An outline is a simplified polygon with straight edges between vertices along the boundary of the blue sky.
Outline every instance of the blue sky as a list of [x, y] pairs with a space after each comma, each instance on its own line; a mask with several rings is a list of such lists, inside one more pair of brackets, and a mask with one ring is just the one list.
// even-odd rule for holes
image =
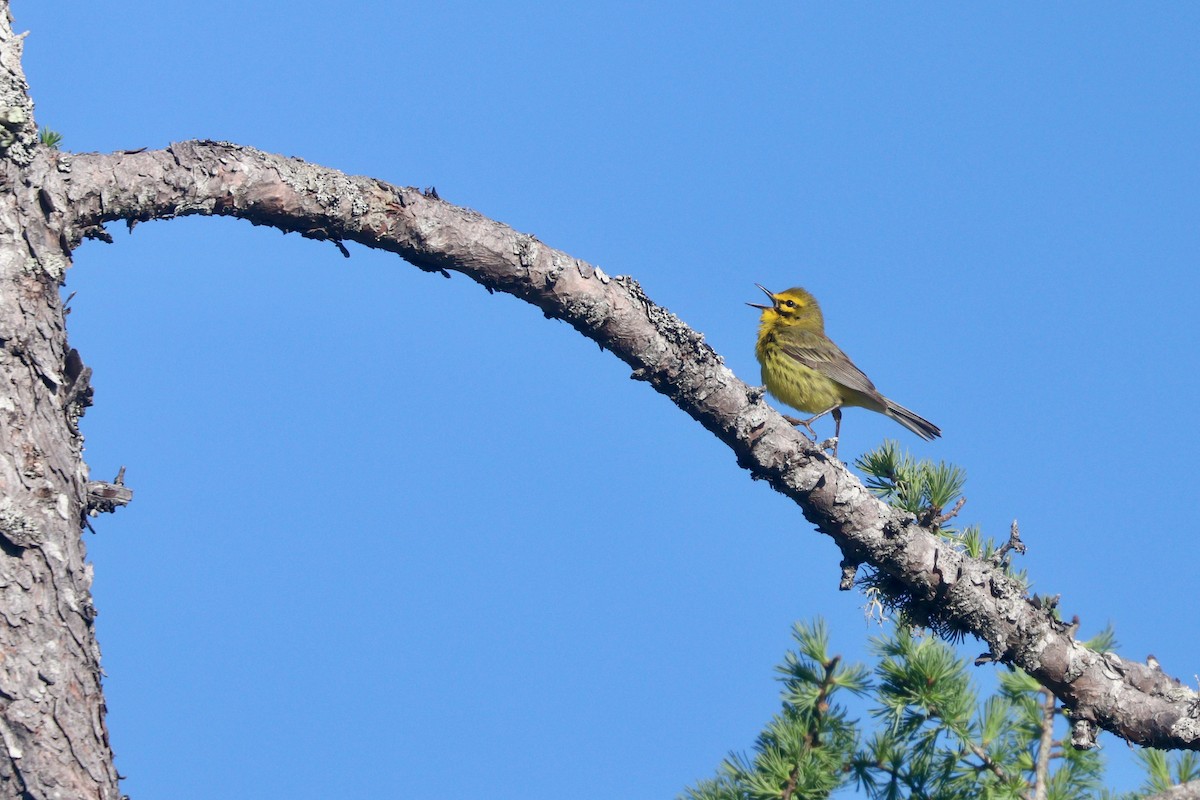
[[[740, 377], [755, 383], [753, 285], [808, 287], [823, 303], [829, 333], [886, 394], [942, 426], [944, 439], [924, 444], [883, 416], [847, 411], [840, 451], [848, 458], [893, 436], [917, 454], [960, 464], [969, 474], [963, 519], [1000, 538], [1018, 518], [1036, 591], [1058, 594], [1088, 635], [1112, 622], [1126, 657], [1155, 656], [1184, 680], [1200, 669], [1193, 619], [1197, 543], [1190, 456], [1198, 445], [1195, 420], [1200, 172], [1200, 6], [1014, 3], [988, 9], [957, 4], [695, 4], [686, 11], [635, 4], [208, 2], [15, 3], [38, 119], [78, 151], [155, 147], [191, 137], [229, 140], [440, 193], [616, 274], [628, 274], [707, 338]], [[136, 501], [89, 533], [113, 743], [132, 797], [345, 797], [672, 797], [753, 738], [779, 702], [772, 674], [797, 619], [829, 619], [837, 651], [860, 659], [869, 633], [858, 593], [837, 593], [838, 553], [789, 503], [738, 469], [729, 451], [594, 345], [525, 304], [352, 245], [348, 261], [332, 246], [229, 220], [193, 218], [112, 229], [116, 244], [85, 243], [69, 276], [71, 341], [95, 370], [96, 403], [83, 422], [92, 474], [103, 480], [125, 465]], [[1115, 789], [1136, 786], [1124, 744], [1107, 737]]]

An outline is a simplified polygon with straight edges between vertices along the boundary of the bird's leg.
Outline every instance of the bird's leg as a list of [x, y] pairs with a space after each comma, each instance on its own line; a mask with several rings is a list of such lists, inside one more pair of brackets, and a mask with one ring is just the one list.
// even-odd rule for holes
[[805, 420], [803, 420], [787, 415], [783, 415], [784, 419], [792, 425], [805, 428], [814, 442], [817, 442], [817, 436], [811, 425], [816, 421], [828, 414], [832, 414], [835, 421], [835, 433], [833, 449], [833, 453], [836, 457], [837, 448], [836, 443], [840, 430], [841, 414], [841, 404], [839, 403]]
[[842, 412], [840, 406], [831, 409], [831, 413], [835, 423], [835, 435], [833, 441], [832, 453], [835, 458], [837, 457], [837, 453], [838, 443], [840, 439], [840, 426], [842, 418]]
[[838, 403], [800, 423], [811, 430], [811, 424], [827, 414], [832, 414], [840, 430], [840, 426], [841, 410], [840, 412], [841, 403]]

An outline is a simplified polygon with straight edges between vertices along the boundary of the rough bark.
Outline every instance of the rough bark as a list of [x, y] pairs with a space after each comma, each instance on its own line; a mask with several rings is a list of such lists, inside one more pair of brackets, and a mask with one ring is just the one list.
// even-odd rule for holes
[[129, 498], [120, 484], [88, 484], [75, 422], [89, 398], [86, 367], [67, 345], [58, 290], [72, 248], [87, 236], [105, 237], [101, 224], [195, 214], [233, 216], [339, 245], [346, 240], [396, 253], [424, 270], [465, 274], [490, 289], [514, 294], [573, 326], [630, 365], [633, 378], [647, 381], [729, 446], [745, 469], [797, 502], [806, 517], [839, 545], [845, 557], [840, 570], [831, 564], [831, 584], [863, 564], [884, 573], [905, 591], [915, 612], [986, 641], [995, 659], [1020, 666], [1046, 685], [1073, 712], [1077, 744], [1091, 745], [1097, 724], [1139, 744], [1196, 749], [1200, 744], [1196, 694], [1153, 667], [1090, 651], [993, 563], [973, 559], [873, 497], [841, 463], [818, 450], [762, 400], [761, 391], [739, 381], [698, 334], [648, 298], [633, 279], [613, 276], [499, 223], [424, 193], [227, 143], [193, 141], [150, 152], [75, 155], [39, 148], [33, 140], [32, 109], [20, 69], [20, 42], [11, 35], [5, 0], [0, 0], [0, 180], [0, 422], [0, 783], [25, 796], [117, 797], [117, 781], [105, 730], [88, 570], [79, 531], [88, 511], [105, 507], [98, 499]]
[[59, 287], [70, 258], [58, 226], [64, 216], [45, 207], [27, 169], [46, 169], [47, 155], [36, 146], [32, 112], [20, 66], [21, 39], [13, 36], [6, 3], [0, 12], [0, 148], [0, 300], [0, 784], [6, 797], [118, 798], [117, 778], [104, 722], [104, 703], [90, 589], [92, 577], [79, 531], [87, 509], [87, 479], [76, 422], [90, 396], [85, 368], [67, 344]]
[[1150, 795], [1144, 798], [1144, 800], [1200, 800], [1200, 781], [1194, 781], [1175, 785], [1158, 794]]

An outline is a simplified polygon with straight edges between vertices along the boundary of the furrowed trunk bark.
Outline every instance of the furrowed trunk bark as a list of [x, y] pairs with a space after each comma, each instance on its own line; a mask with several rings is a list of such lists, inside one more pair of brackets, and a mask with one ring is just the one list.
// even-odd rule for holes
[[63, 214], [30, 175], [45, 174], [50, 154], [37, 146], [32, 110], [20, 64], [22, 38], [13, 35], [7, 2], [0, 2], [0, 527], [0, 796], [26, 798], [117, 798], [121, 795], [105, 724], [99, 654], [93, 623], [95, 614], [90, 592], [92, 575], [80, 534], [90, 499], [77, 421], [90, 400], [89, 371], [67, 344], [59, 287], [69, 261], [68, 244], [60, 229]]

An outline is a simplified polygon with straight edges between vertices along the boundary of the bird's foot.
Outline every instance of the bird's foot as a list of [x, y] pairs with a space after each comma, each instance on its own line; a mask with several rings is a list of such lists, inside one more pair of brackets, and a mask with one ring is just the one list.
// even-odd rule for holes
[[817, 442], [817, 436], [811, 425], [812, 419], [804, 420], [784, 414], [783, 418], [790, 424], [797, 427], [801, 427], [806, 430], [809, 437], [813, 442]]
[[829, 452], [836, 459], [838, 455], [838, 437], [831, 437], [823, 441], [819, 444], [819, 448], [824, 451]]

